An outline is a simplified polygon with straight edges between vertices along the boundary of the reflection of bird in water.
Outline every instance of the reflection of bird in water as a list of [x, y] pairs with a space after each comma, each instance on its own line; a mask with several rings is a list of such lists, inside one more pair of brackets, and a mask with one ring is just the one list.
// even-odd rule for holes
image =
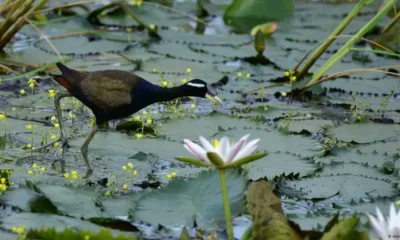
[[[86, 106], [91, 109], [96, 119], [96, 124], [92, 129], [90, 133], [81, 147], [81, 153], [86, 163], [88, 169], [87, 176], [91, 174], [93, 171], [88, 160], [88, 146], [93, 137], [101, 125], [111, 120], [127, 117], [140, 110], [154, 103], [168, 101], [181, 97], [189, 96], [206, 98], [221, 103], [220, 99], [209, 91], [207, 87], [207, 83], [199, 79], [195, 79], [177, 87], [165, 88], [155, 85], [132, 73], [118, 70], [108, 70], [89, 72], [82, 72], [71, 69], [60, 63], [55, 64], [61, 70], [61, 75], [53, 75], [54, 80], [68, 90], [68, 93], [58, 93], [54, 100], [61, 131], [60, 136], [55, 142], [62, 141], [54, 156], [56, 156], [62, 147], [62, 158], [64, 154], [64, 148], [67, 144], [67, 140], [64, 126], [62, 120], [62, 114], [60, 106], [60, 100], [65, 97], [74, 97], [81, 101]], [[54, 144], [54, 142], [37, 149], [37, 150]]]

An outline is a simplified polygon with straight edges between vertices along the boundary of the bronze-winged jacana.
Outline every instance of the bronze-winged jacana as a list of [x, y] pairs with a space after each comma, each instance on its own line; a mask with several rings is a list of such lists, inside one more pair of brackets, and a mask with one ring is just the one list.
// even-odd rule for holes
[[[133, 73], [119, 70], [107, 70], [88, 72], [77, 71], [69, 68], [60, 63], [55, 63], [61, 72], [61, 75], [52, 75], [54, 80], [65, 88], [69, 92], [58, 93], [54, 99], [55, 106], [60, 126], [60, 138], [54, 142], [62, 141], [54, 156], [56, 156], [61, 148], [64, 150], [67, 140], [62, 121], [62, 114], [60, 106], [60, 100], [65, 97], [74, 97], [81, 101], [86, 106], [91, 109], [96, 119], [96, 124], [92, 129], [90, 133], [81, 147], [81, 153], [84, 159], [88, 169], [87, 175], [90, 175], [93, 171], [88, 160], [88, 145], [101, 125], [111, 120], [127, 117], [152, 104], [159, 102], [169, 101], [178, 98], [187, 96], [207, 98], [221, 104], [221, 100], [216, 96], [210, 92], [205, 81], [199, 79], [195, 79], [177, 87], [165, 88], [151, 83]], [[65, 155], [63, 150], [61, 158]]]

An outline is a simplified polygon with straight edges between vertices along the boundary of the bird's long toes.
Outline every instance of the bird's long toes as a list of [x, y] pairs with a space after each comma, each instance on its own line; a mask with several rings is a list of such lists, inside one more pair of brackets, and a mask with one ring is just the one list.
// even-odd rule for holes
[[38, 152], [46, 149], [51, 146], [52, 146], [56, 143], [61, 141], [61, 138], [58, 139], [43, 146], [37, 148], [33, 148], [30, 150], [28, 151], [33, 152]]
[[64, 156], [65, 148], [66, 148], [68, 144], [68, 140], [65, 138], [61, 138], [60, 140], [61, 142], [54, 154], [53, 159], [62, 159]]

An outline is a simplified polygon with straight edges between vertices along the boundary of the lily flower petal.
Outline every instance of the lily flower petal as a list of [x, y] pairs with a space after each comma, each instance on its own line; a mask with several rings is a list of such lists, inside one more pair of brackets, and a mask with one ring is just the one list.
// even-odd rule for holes
[[226, 157], [226, 163], [231, 163], [232, 161], [239, 152], [244, 144], [245, 144], [247, 140], [250, 135], [251, 134], [248, 134], [243, 137], [237, 142], [236, 142], [230, 150]]
[[186, 139], [184, 139], [185, 147], [186, 145], [188, 150], [189, 148], [191, 153], [199, 158], [204, 161], [209, 162], [206, 152], [203, 148], [191, 141]]
[[374, 230], [381, 238], [385, 236], [386, 238], [387, 236], [387, 234], [386, 234], [384, 229], [383, 228], [380, 224], [380, 223], [376, 218], [369, 214], [368, 215], [367, 213], [370, 224]]
[[218, 152], [220, 156], [224, 161], [225, 162], [226, 162], [225, 158], [230, 149], [230, 143], [228, 138], [227, 137], [223, 137], [220, 142], [219, 146], [218, 147]]
[[208, 140], [201, 136], [199, 138], [200, 142], [204, 148], [206, 152], [217, 152], [217, 149], [215, 148], [214, 147]]
[[240, 150], [238, 154], [234, 157], [233, 161], [235, 161], [243, 157], [251, 154], [251, 151], [253, 151], [256, 149], [253, 150], [253, 147], [257, 148], [256, 144], [261, 140], [259, 139], [255, 139], [250, 142], [244, 147]]
[[367, 214], [370, 224], [375, 231], [380, 237], [382, 239], [388, 239], [387, 237], [390, 235], [398, 235], [400, 232], [400, 210], [397, 214], [393, 202], [390, 207], [390, 211], [388, 219], [386, 220], [383, 215], [379, 208], [376, 208], [376, 215], [377, 217], [372, 216], [371, 214]]

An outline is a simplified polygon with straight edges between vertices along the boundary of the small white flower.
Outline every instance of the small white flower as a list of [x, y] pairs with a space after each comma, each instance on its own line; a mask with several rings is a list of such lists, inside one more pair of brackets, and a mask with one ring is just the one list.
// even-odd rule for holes
[[246, 142], [250, 134], [248, 134], [243, 137], [236, 143], [232, 146], [230, 146], [230, 140], [226, 137], [221, 138], [220, 143], [217, 147], [214, 147], [208, 140], [201, 136], [199, 137], [202, 147], [195, 143], [189, 140], [184, 139], [184, 147], [195, 156], [200, 159], [207, 163], [211, 163], [207, 156], [207, 152], [213, 152], [217, 153], [222, 160], [223, 160], [225, 165], [229, 165], [229, 164], [238, 160], [254, 153], [257, 148], [257, 144], [260, 139], [256, 139], [246, 144]]
[[377, 218], [376, 218], [370, 214], [367, 214], [368, 217], [371, 225], [375, 231], [380, 237], [380, 238], [385, 240], [388, 239], [392, 239], [388, 236], [398, 235], [396, 236], [400, 235], [400, 210], [397, 214], [394, 204], [392, 203], [390, 207], [390, 213], [388, 218], [386, 222], [385, 218], [384, 218], [382, 213], [379, 208], [376, 208], [377, 216]]

